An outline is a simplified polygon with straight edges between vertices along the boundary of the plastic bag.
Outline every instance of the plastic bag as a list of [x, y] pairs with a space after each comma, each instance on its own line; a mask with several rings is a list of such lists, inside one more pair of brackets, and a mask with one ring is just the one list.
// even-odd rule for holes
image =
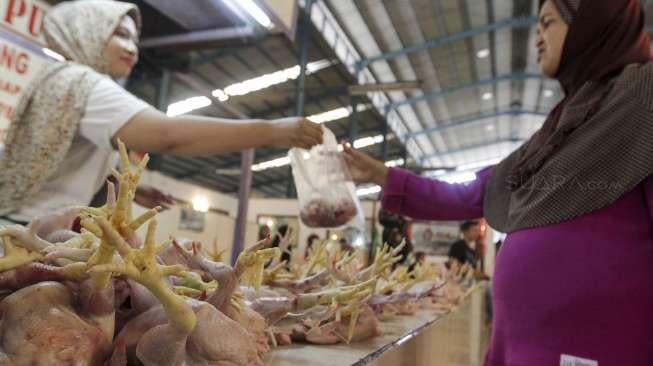
[[295, 148], [290, 150], [289, 154], [300, 206], [300, 217], [303, 223], [309, 227], [334, 228], [349, 224], [353, 226], [364, 226], [364, 218], [359, 199], [356, 194], [355, 186], [338, 149], [338, 144], [334, 135], [330, 130], [323, 128], [324, 134], [324, 144], [313, 147], [310, 151]]

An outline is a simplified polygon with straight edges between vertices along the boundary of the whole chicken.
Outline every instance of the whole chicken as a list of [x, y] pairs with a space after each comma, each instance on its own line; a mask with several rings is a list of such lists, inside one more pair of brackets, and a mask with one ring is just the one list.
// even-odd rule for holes
[[[91, 314], [85, 315], [76, 305], [75, 294], [66, 286], [57, 282], [42, 282], [19, 290], [4, 299], [0, 304], [0, 315], [3, 323], [0, 329], [0, 346], [2, 353], [0, 357], [0, 365], [100, 365], [108, 358], [112, 349], [111, 337], [108, 338], [101, 326], [95, 323]], [[94, 304], [95, 310], [104, 310], [97, 308], [99, 304]]]
[[145, 365], [169, 366], [178, 365], [208, 365], [223, 366], [262, 365], [253, 335], [240, 325], [206, 302], [188, 299], [187, 303], [193, 310], [197, 318], [197, 326], [189, 333], [176, 329], [170, 322], [163, 307], [159, 306], [151, 309], [139, 315], [128, 323], [116, 337], [116, 344], [122, 343], [126, 346], [130, 361], [136, 358]]

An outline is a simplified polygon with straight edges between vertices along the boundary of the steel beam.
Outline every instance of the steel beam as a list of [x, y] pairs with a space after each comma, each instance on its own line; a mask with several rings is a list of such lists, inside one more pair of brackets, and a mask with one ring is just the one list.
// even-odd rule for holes
[[360, 68], [365, 68], [374, 62], [385, 61], [412, 53], [437, 47], [473, 37], [480, 34], [496, 31], [507, 28], [527, 28], [536, 24], [537, 18], [530, 16], [522, 16], [508, 19], [493, 23], [483, 26], [448, 35], [427, 40], [401, 49], [388, 52], [366, 59], [359, 61]]
[[251, 191], [251, 186], [253, 173], [251, 169], [254, 159], [254, 149], [249, 149], [242, 152], [241, 169], [242, 173], [240, 177], [240, 181], [238, 195], [238, 208], [235, 226], [231, 260], [231, 264], [235, 266], [238, 257], [244, 248], [244, 243], [246, 230], [248, 206], [249, 206], [249, 198]]
[[246, 40], [255, 38], [258, 35], [256, 29], [248, 25], [227, 28], [197, 31], [172, 35], [146, 38], [139, 42], [139, 46], [144, 49], [159, 47], [166, 47], [185, 46], [193, 44], [213, 42], [224, 41], [237, 39], [241, 40], [244, 39]]
[[515, 138], [504, 138], [480, 143], [467, 145], [455, 150], [450, 150], [440, 154], [438, 153], [424, 156], [424, 160], [443, 156], [447, 156], [459, 153], [470, 151], [481, 148], [496, 145], [502, 143], [522, 143], [527, 140]]
[[168, 106], [171, 83], [171, 71], [167, 69], [162, 70], [162, 74], [158, 90], [157, 91], [157, 109], [165, 113]]
[[[284, 115], [290, 115], [286, 112], [291, 111], [291, 113], [295, 112], [297, 105], [297, 101], [293, 100], [292, 102], [284, 104], [274, 108], [261, 111], [257, 111], [253, 113], [253, 117], [257, 116], [264, 117], [268, 117], [277, 113], [280, 113]], [[305, 104], [315, 103], [321, 100], [329, 98], [334, 98], [339, 96], [343, 94], [341, 90], [329, 89], [327, 87], [327, 91], [311, 96], [310, 94], [306, 97]], [[238, 97], [234, 98], [234, 100], [238, 101]]]
[[404, 81], [402, 82], [379, 83], [375, 84], [366, 84], [352, 85], [347, 88], [350, 95], [366, 96], [370, 92], [380, 91], [384, 92], [399, 91], [413, 91], [421, 88], [421, 81]]
[[[296, 82], [297, 87], [296, 94], [296, 101], [295, 116], [305, 116], [306, 91], [307, 68], [309, 56], [312, 27], [310, 15], [315, 0], [306, 0], [304, 8], [304, 13], [302, 19], [301, 28], [299, 28], [299, 41], [300, 51], [299, 60], [300, 72]], [[294, 197], [296, 190], [292, 174], [292, 169], [288, 169], [287, 174], [286, 198]]]
[[305, 86], [306, 88], [307, 68], [311, 35], [311, 21], [310, 16], [314, 1], [315, 0], [306, 0], [302, 21], [302, 25], [300, 29], [300, 37], [299, 41], [300, 51], [299, 61], [300, 71], [297, 81], [296, 106], [295, 112], [297, 116], [303, 116], [305, 107], [306, 93]]
[[206, 52], [191, 58], [190, 65], [190, 69], [196, 68], [204, 64], [217, 61], [222, 58], [233, 55], [233, 54], [249, 47], [255, 47], [270, 38], [279, 37], [281, 35], [267, 34], [265, 35], [258, 35], [244, 43], [225, 47], [223, 46], [213, 50], [206, 50]]
[[446, 123], [429, 128], [424, 129], [420, 131], [407, 134], [406, 137], [414, 137], [420, 135], [441, 132], [448, 129], [466, 126], [470, 124], [479, 123], [487, 119], [503, 116], [533, 115], [545, 117], [549, 114], [536, 111], [517, 109], [508, 109], [510, 110], [494, 111], [491, 113], [480, 113], [466, 116], [454, 119]]
[[[157, 92], [157, 109], [165, 114], [169, 102], [169, 98], [171, 87], [171, 71], [167, 69], [163, 69], [161, 78]], [[150, 154], [150, 161], [149, 168], [155, 171], [159, 171], [161, 166], [162, 156], [159, 154]]]
[[349, 143], [353, 144], [356, 139], [357, 139], [359, 131], [359, 125], [360, 117], [359, 113], [358, 108], [361, 103], [362, 97], [358, 96], [351, 96], [351, 113], [349, 118], [348, 133], [348, 139]]
[[530, 73], [512, 73], [488, 79], [480, 80], [439, 90], [435, 90], [415, 97], [408, 98], [399, 102], [391, 103], [386, 106], [386, 115], [392, 110], [404, 105], [409, 105], [442, 97], [465, 90], [493, 84], [505, 81], [522, 81], [528, 79], [543, 79], [542, 75]]
[[389, 128], [388, 124], [387, 119], [384, 119], [383, 130], [382, 129], [383, 139], [381, 147], [381, 160], [385, 162], [387, 160], [388, 146], [388, 140]]

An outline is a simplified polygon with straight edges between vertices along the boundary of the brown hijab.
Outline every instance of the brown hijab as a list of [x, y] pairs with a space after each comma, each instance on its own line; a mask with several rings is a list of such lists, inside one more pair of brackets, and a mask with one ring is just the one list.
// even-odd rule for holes
[[609, 205], [653, 173], [653, 148], [650, 142], [653, 137], [652, 112], [653, 64], [650, 63], [650, 41], [646, 31], [643, 11], [638, 0], [553, 0], [569, 27], [562, 54], [560, 67], [557, 76], [565, 92], [565, 97], [553, 110], [539, 131], [523, 146], [507, 158], [495, 168], [486, 190], [485, 204], [486, 216], [492, 226], [504, 232], [561, 222]]
[[[647, 62], [650, 58], [650, 40], [645, 28], [644, 13], [638, 0], [553, 0], [562, 17], [569, 26], [569, 31], [563, 47], [561, 62], [556, 78], [561, 84], [565, 92], [566, 96], [552, 111], [541, 128], [528, 143], [526, 151], [513, 171], [510, 188], [516, 189], [538, 170], [547, 158], [563, 143], [567, 133], [557, 128], [563, 110], [569, 99], [588, 81], [604, 83], [620, 73], [627, 65]], [[546, 0], [540, 0], [540, 9]], [[578, 122], [583, 124], [586, 119]]]

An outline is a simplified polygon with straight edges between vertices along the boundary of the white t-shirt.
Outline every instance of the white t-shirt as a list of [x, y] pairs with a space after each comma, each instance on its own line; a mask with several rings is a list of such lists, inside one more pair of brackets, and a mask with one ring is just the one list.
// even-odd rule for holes
[[49, 178], [40, 191], [17, 213], [8, 216], [12, 219], [22, 221], [30, 221], [35, 217], [51, 213], [68, 206], [75, 205], [88, 205], [95, 194], [105, 182], [112, 168], [117, 166], [119, 159], [117, 151], [113, 149], [111, 141], [117, 131], [139, 112], [152, 107], [145, 102], [128, 92], [107, 76], [99, 82], [90, 92], [85, 113], [66, 157], [53, 177]]

